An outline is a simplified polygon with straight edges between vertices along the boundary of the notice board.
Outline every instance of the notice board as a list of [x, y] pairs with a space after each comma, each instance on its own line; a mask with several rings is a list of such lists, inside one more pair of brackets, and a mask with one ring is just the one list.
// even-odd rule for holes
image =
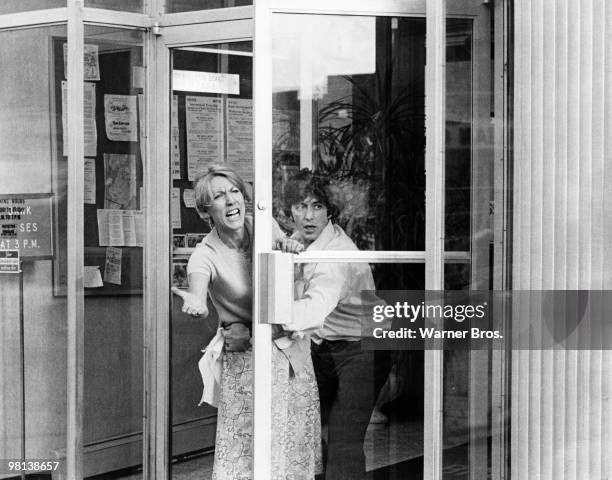
[[[85, 40], [85, 75], [83, 81], [85, 104], [84, 119], [85, 155], [83, 159], [85, 172], [84, 185], [84, 263], [86, 271], [85, 295], [122, 295], [141, 294], [143, 286], [143, 245], [144, 218], [142, 212], [143, 160], [141, 152], [142, 134], [142, 98], [144, 78], [142, 45], [105, 41], [93, 41]], [[54, 164], [55, 217], [56, 221], [55, 237], [57, 248], [54, 264], [54, 295], [66, 295], [67, 264], [71, 254], [67, 249], [67, 180], [68, 176], [66, 98], [66, 38], [54, 37], [51, 41], [50, 87], [51, 91], [52, 149]], [[100, 271], [99, 277], [102, 281], [95, 287], [90, 272]]]

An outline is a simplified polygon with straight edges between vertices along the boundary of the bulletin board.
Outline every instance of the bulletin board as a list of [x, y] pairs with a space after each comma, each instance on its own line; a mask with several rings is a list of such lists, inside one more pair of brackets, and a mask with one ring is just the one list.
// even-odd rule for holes
[[[84, 126], [85, 138], [85, 149], [84, 258], [86, 273], [85, 295], [122, 295], [143, 294], [143, 244], [144, 218], [142, 214], [143, 159], [141, 153], [141, 132], [138, 94], [143, 94], [142, 46], [86, 40], [85, 76], [84, 83], [86, 110]], [[62, 93], [62, 85], [65, 81], [65, 50], [66, 38], [55, 37], [51, 39], [50, 85], [52, 136], [52, 155], [54, 162], [55, 217], [58, 225], [55, 230], [57, 250], [53, 273], [54, 295], [66, 295], [67, 261], [71, 253], [67, 249], [67, 149], [63, 115], [66, 92]], [[103, 283], [95, 288], [87, 279], [97, 266]], [[96, 106], [87, 110], [94, 97]], [[95, 117], [95, 133], [91, 130]], [[120, 224], [121, 236], [116, 235]]]

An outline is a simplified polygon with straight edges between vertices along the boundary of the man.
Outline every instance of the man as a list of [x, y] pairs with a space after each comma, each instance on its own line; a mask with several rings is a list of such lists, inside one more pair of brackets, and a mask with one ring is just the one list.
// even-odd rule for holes
[[[298, 264], [295, 269], [295, 298], [292, 321], [284, 326], [287, 330], [306, 331], [311, 334], [311, 351], [320, 397], [323, 422], [328, 428], [328, 444], [325, 480], [354, 480], [366, 478], [363, 442], [378, 390], [374, 384], [384, 380], [381, 365], [375, 365], [373, 351], [361, 351], [362, 326], [370, 325], [373, 305], [381, 301], [375, 297], [364, 299], [361, 290], [375, 290], [375, 285], [368, 263], [322, 263]], [[296, 230], [292, 238], [302, 242], [307, 251], [346, 251], [357, 250], [356, 245], [333, 220], [337, 210], [333, 203], [327, 183], [304, 169], [289, 181], [285, 189], [285, 207], [294, 220]]]

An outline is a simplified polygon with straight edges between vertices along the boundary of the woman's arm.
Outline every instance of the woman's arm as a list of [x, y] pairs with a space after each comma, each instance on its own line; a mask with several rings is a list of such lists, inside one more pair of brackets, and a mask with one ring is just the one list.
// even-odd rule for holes
[[202, 273], [192, 273], [188, 275], [189, 282], [189, 286], [188, 290], [182, 290], [172, 286], [172, 292], [183, 299], [182, 311], [193, 316], [200, 316], [207, 317], [209, 313], [206, 302], [207, 298], [207, 294], [210, 277]]

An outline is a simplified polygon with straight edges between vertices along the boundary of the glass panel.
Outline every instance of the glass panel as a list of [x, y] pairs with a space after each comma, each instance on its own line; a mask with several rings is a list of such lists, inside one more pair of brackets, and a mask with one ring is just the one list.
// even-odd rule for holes
[[[492, 121], [492, 82], [490, 10], [477, 2], [468, 2], [473, 11], [481, 11], [478, 16], [467, 18], [446, 18], [446, 142], [445, 157], [446, 165], [445, 188], [445, 250], [455, 252], [455, 260], [445, 264], [444, 278], [445, 288], [451, 290], [492, 290], [493, 274], [493, 188]], [[489, 444], [491, 433], [490, 415], [491, 387], [490, 350], [446, 350], [444, 354], [443, 409], [443, 478], [489, 478], [491, 469]]]
[[[21, 460], [21, 444], [25, 442], [25, 459], [65, 459], [67, 412], [66, 398], [67, 310], [66, 294], [54, 290], [54, 276], [58, 276], [58, 266], [52, 259], [59, 249], [66, 249], [66, 243], [57, 242], [58, 238], [66, 238], [66, 210], [57, 209], [65, 200], [67, 180], [65, 175], [57, 175], [57, 164], [66, 161], [56, 154], [55, 126], [61, 120], [60, 97], [53, 95], [54, 77], [52, 73], [50, 52], [54, 37], [67, 37], [65, 24], [49, 27], [0, 32], [0, 57], [4, 66], [0, 73], [0, 137], [2, 148], [0, 158], [0, 312], [0, 376], [3, 388], [0, 394], [0, 458]], [[14, 264], [6, 249], [19, 249], [23, 274], [7, 272]], [[9, 470], [4, 461], [0, 467], [0, 477], [18, 478], [19, 472]], [[23, 58], [28, 58], [27, 68], [23, 68]], [[22, 429], [22, 413], [25, 420], [25, 433]], [[25, 365], [20, 364], [23, 352]]]
[[288, 180], [301, 169], [307, 168], [330, 181], [334, 220], [352, 237], [358, 248], [365, 250], [424, 250], [425, 227], [424, 116], [425, 18], [355, 17], [275, 14], [273, 18], [273, 176], [274, 214], [283, 229], [291, 232], [293, 225], [286, 196]]
[[[251, 319], [251, 272], [252, 204], [249, 200], [254, 176], [252, 158], [252, 42], [235, 42], [172, 49], [171, 146], [172, 196], [173, 284], [182, 293], [198, 284], [193, 275], [205, 277], [208, 284], [208, 317], [187, 315], [180, 310], [187, 302], [175, 296], [171, 312], [172, 446], [172, 478], [211, 478], [214, 466], [218, 478], [249, 478], [252, 467], [252, 355], [249, 340]], [[213, 164], [231, 166], [245, 183], [240, 185], [240, 202], [233, 190], [234, 184], [210, 184], [222, 189], [221, 198], [226, 194], [231, 210], [237, 207], [243, 243], [238, 248], [226, 234], [228, 230], [234, 230], [235, 219], [209, 210], [201, 217], [195, 209], [198, 198], [208, 205], [210, 199], [205, 188], [195, 191], [193, 181]], [[222, 354], [222, 388], [218, 415], [212, 399], [198, 407], [203, 392], [198, 363], [202, 351], [215, 337], [219, 324], [245, 335], [240, 347]], [[199, 290], [200, 297], [206, 303], [206, 290]], [[214, 223], [218, 227], [205, 240]]]
[[167, 0], [166, 5], [167, 13], [174, 13], [200, 10], [235, 7], [244, 6], [253, 4], [253, 0]]
[[[84, 308], [85, 320], [84, 419], [83, 423], [84, 467], [86, 476], [105, 474], [105, 478], [121, 478], [128, 470], [136, 478], [142, 478], [143, 384], [143, 265], [144, 223], [142, 211], [143, 164], [140, 122], [144, 118], [141, 110], [144, 83], [143, 33], [139, 31], [86, 25], [84, 42], [88, 54], [85, 72], [85, 193], [84, 216], [84, 263], [86, 271], [92, 271], [100, 283], [86, 283]], [[91, 451], [86, 445], [97, 445], [97, 451]]]
[[21, 12], [62, 7], [67, 7], [67, 0], [3, 0], [0, 4], [0, 14]]
[[[285, 384], [299, 392], [304, 392], [300, 409], [288, 410], [296, 422], [276, 425], [280, 432], [292, 439], [302, 453], [311, 451], [318, 443], [316, 418], [309, 416], [312, 410], [321, 410], [325, 478], [350, 479], [372, 478], [366, 472], [378, 479], [421, 478], [423, 465], [424, 350], [409, 350], [374, 339], [373, 327], [389, 328], [390, 322], [374, 323], [375, 306], [384, 306], [387, 295], [380, 289], [401, 288], [421, 291], [424, 287], [424, 264], [311, 263], [295, 264], [293, 320], [276, 333], [284, 343], [293, 335], [293, 344], [288, 347], [288, 358], [298, 372], [290, 381], [275, 373], [277, 384], [273, 386], [273, 418], [279, 418], [280, 401], [274, 401], [275, 389], [281, 390]], [[333, 231], [323, 231], [313, 245], [318, 250], [343, 250], [354, 242], [336, 226]], [[285, 461], [297, 469], [296, 453], [288, 449], [273, 432], [273, 452], [278, 451], [285, 455]], [[303, 367], [296, 359], [301, 356], [294, 346], [301, 341], [291, 332], [306, 329], [309, 334], [305, 339]], [[309, 398], [306, 392], [318, 389], [318, 397]]]
[[132, 12], [136, 12], [138, 13], [143, 11], [143, 0], [85, 0], [85, 7], [90, 7], [124, 11]]

